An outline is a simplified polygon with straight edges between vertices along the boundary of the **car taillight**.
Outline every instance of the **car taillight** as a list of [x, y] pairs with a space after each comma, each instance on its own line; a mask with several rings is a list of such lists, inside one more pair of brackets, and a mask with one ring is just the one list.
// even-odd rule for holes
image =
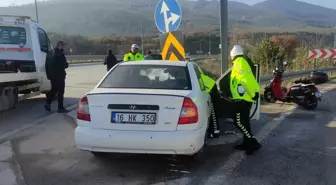
[[179, 119], [178, 124], [190, 124], [197, 123], [198, 121], [198, 111], [197, 107], [194, 103], [191, 98], [186, 97], [184, 100], [181, 111]]
[[87, 96], [86, 96], [84, 97], [80, 100], [80, 101], [78, 105], [77, 112], [77, 119], [80, 120], [87, 121], [91, 121], [91, 119], [89, 109], [89, 105]]

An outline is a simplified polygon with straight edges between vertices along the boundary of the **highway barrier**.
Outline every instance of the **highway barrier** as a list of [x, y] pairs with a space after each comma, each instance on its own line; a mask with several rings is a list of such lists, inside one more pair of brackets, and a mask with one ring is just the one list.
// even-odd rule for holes
[[[303, 71], [287, 72], [284, 73], [283, 78], [285, 80], [301, 77], [308, 75], [312, 72], [315, 71], [322, 71], [327, 73], [336, 72], [336, 67], [331, 67], [327, 68], [324, 68], [308, 70]], [[273, 74], [268, 74], [270, 75], [265, 75], [260, 78], [260, 80], [261, 84], [264, 84], [268, 82], [273, 78]]]
[[[316, 69], [301, 71], [289, 72], [285, 72], [283, 78], [285, 80], [301, 77], [308, 75], [312, 72], [318, 70], [316, 71], [321, 71], [329, 73], [332, 72], [336, 72], [336, 67], [331, 67], [327, 68], [324, 68]], [[68, 55], [67, 58], [70, 61], [80, 61], [85, 60], [87, 61], [102, 60], [104, 59], [106, 55]], [[192, 61], [195, 61], [208, 58], [214, 56], [212, 55], [192, 55], [190, 56]], [[261, 77], [260, 80], [261, 84], [264, 84], [270, 81], [273, 77], [272, 73]], [[122, 55], [116, 55], [117, 58], [122, 58]]]

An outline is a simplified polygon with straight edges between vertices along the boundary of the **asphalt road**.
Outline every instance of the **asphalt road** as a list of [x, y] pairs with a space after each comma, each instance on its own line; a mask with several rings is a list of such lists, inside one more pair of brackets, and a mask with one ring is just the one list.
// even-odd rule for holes
[[[280, 185], [302, 184], [309, 185], [333, 185], [336, 181], [334, 174], [336, 167], [336, 145], [336, 116], [333, 103], [335, 96], [336, 84], [332, 82], [319, 87], [323, 90], [330, 90], [324, 94], [324, 99], [317, 111], [307, 111], [290, 104], [267, 104], [262, 106], [262, 115], [260, 121], [253, 121], [253, 130], [258, 139], [262, 142], [263, 148], [253, 156], [246, 156], [241, 152], [233, 151], [232, 146], [239, 140], [240, 136], [230, 122], [222, 122], [222, 135], [220, 139], [211, 141], [210, 146], [206, 149], [204, 157], [196, 161], [192, 161], [185, 157], [145, 155], [128, 155], [124, 154], [108, 155], [102, 158], [97, 158], [89, 153], [79, 150], [74, 146], [73, 135], [75, 124], [71, 113], [67, 115], [46, 113], [43, 109], [44, 99], [41, 97], [26, 101], [17, 109], [2, 113], [0, 117], [1, 124], [0, 147], [0, 185], [24, 184], [29, 185], [125, 185], [162, 185], [166, 184], [193, 185]], [[68, 69], [68, 76], [66, 98], [66, 104], [70, 105], [77, 102], [86, 92], [90, 90], [105, 73], [105, 67], [97, 65], [73, 67]]]

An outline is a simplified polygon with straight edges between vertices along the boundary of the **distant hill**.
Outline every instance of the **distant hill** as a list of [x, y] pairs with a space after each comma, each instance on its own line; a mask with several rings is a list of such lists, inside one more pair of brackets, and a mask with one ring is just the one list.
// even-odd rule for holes
[[[39, 3], [39, 12], [40, 22], [46, 27], [48, 31], [71, 34], [78, 34], [90, 36], [132, 35], [140, 35], [142, 21], [144, 33], [148, 35], [157, 33], [153, 17], [156, 4], [159, 0], [73, 0], [51, 0], [51, 1]], [[249, 28], [254, 27], [280, 27], [285, 28], [324, 27], [334, 27], [336, 24], [336, 10], [330, 9], [301, 2], [294, 0], [269, 0], [252, 6], [232, 1], [229, 2], [229, 19], [230, 25]], [[185, 0], [178, 0], [183, 9], [183, 26], [185, 32], [205, 31], [219, 28], [219, 1], [198, 0], [197, 2]], [[35, 9], [33, 4], [21, 6], [0, 8], [0, 14], [27, 15], [35, 17]]]

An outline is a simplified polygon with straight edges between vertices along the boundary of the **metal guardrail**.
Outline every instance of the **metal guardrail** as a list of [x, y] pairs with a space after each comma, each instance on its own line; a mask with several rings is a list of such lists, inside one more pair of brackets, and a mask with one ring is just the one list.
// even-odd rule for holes
[[[76, 60], [102, 60], [104, 59], [106, 55], [67, 55], [67, 60], [71, 61]], [[191, 58], [195, 59], [202, 58], [206, 58], [214, 56], [212, 55], [190, 55]], [[123, 57], [123, 55], [122, 55], [114, 55], [119, 59]]]
[[[300, 71], [284, 73], [283, 78], [284, 80], [289, 79], [296, 78], [308, 75], [312, 72], [315, 71], [332, 72], [336, 72], [336, 67], [330, 67], [328, 68], [312, 69], [313, 70]], [[261, 84], [264, 84], [270, 81], [273, 77], [273, 75], [271, 74], [263, 76], [260, 79]]]
[[[314, 71], [334, 72], [336, 72], [336, 67], [331, 67], [327, 68], [315, 69], [303, 71], [290, 72], [286, 73], [285, 71], [283, 78], [284, 80], [289, 79], [301, 77], [309, 74]], [[106, 55], [68, 55], [66, 56], [68, 60], [102, 60], [104, 59]], [[264, 84], [270, 81], [273, 77], [272, 73], [268, 75], [262, 76], [260, 79], [261, 84]], [[215, 55], [190, 55], [190, 56], [194, 61], [195, 59], [198, 60], [205, 59]], [[121, 55], [116, 55], [117, 58], [121, 58], [123, 56]]]

